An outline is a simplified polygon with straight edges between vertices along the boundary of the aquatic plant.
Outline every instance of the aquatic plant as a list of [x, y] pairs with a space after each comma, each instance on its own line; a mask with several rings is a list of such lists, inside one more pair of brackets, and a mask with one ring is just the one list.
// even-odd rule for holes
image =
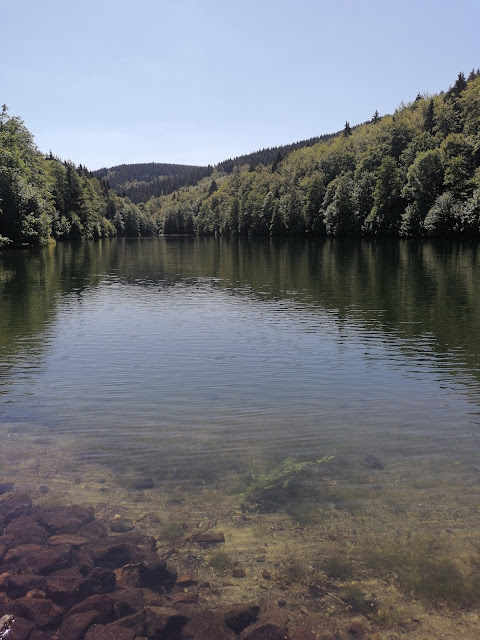
[[477, 570], [470, 573], [463, 572], [459, 566], [452, 561], [445, 551], [437, 550], [432, 541], [414, 540], [409, 542], [409, 547], [395, 544], [367, 548], [364, 552], [364, 559], [368, 568], [372, 569], [379, 575], [392, 574], [398, 585], [405, 593], [412, 594], [428, 602], [442, 602], [464, 606], [480, 603], [480, 574]]
[[313, 461], [311, 460], [300, 462], [295, 457], [289, 457], [283, 460], [281, 465], [271, 470], [270, 472], [256, 476], [252, 476], [252, 481], [251, 486], [253, 492], [260, 492], [279, 487], [286, 488], [290, 484], [292, 480], [308, 467], [328, 462], [336, 456], [327, 456]]
[[208, 562], [209, 566], [214, 569], [215, 573], [223, 574], [233, 569], [234, 563], [230, 556], [224, 552], [219, 552], [210, 557]]
[[344, 556], [339, 553], [335, 553], [326, 559], [323, 564], [323, 569], [329, 577], [344, 580], [352, 575], [352, 567], [351, 563], [346, 560]]
[[294, 499], [298, 505], [298, 500], [315, 500], [317, 488], [313, 484], [311, 475], [307, 475], [308, 471], [316, 472], [314, 467], [332, 460], [335, 456], [327, 456], [320, 459], [303, 461], [299, 462], [297, 458], [289, 457], [283, 460], [281, 464], [273, 468], [269, 472], [257, 475], [252, 475], [250, 488], [245, 497], [247, 503], [252, 503], [262, 511], [267, 512], [274, 512], [281, 506], [285, 506]]

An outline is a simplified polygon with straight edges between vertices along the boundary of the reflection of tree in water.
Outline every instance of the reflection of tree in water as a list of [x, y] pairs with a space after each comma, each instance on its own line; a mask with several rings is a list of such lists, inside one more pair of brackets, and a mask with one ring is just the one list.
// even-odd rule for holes
[[16, 351], [29, 339], [39, 335], [55, 313], [57, 303], [66, 295], [73, 292], [80, 293], [108, 278], [141, 286], [159, 285], [163, 288], [180, 282], [190, 284], [206, 279], [210, 286], [227, 288], [235, 295], [258, 295], [261, 300], [287, 300], [333, 312], [340, 319], [356, 321], [366, 328], [375, 328], [409, 341], [429, 335], [435, 337], [434, 347], [438, 354], [454, 354], [472, 371], [477, 368], [480, 349], [480, 271], [479, 248], [477, 243], [445, 241], [329, 239], [323, 240], [176, 238], [154, 239], [117, 239], [78, 244], [59, 244], [30, 252], [5, 252], [0, 255], [0, 348], [5, 355]]

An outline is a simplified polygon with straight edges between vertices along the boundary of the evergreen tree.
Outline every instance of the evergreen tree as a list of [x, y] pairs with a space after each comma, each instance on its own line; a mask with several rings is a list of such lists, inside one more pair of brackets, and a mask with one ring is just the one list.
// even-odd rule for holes
[[434, 104], [433, 99], [431, 99], [426, 110], [424, 114], [423, 125], [423, 129], [432, 135], [435, 124], [434, 113]]

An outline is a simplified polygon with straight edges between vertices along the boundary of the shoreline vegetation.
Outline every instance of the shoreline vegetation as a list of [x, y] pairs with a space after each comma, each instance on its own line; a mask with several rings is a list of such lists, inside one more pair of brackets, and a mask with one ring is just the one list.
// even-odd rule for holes
[[413, 102], [400, 105], [393, 115], [380, 115], [376, 110], [370, 122], [353, 127], [347, 122], [343, 131], [275, 149], [267, 149], [211, 167], [187, 167], [171, 165], [127, 165], [93, 172], [39, 151], [20, 117], [9, 115], [5, 104], [0, 114], [0, 248], [45, 244], [57, 240], [81, 240], [117, 236], [135, 237], [173, 234], [238, 236], [388, 236], [399, 237], [478, 236], [480, 232], [480, 70], [472, 71], [467, 78], [462, 72], [449, 90], [433, 96], [418, 94]]

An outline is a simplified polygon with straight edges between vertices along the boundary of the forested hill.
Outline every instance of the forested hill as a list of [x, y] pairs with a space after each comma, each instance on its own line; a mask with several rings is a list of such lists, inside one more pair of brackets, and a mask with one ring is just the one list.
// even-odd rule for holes
[[[151, 198], [170, 194], [186, 186], [193, 186], [203, 178], [211, 175], [214, 167], [158, 163], [153, 162], [138, 164], [124, 164], [108, 168], [104, 168], [94, 171], [93, 175], [100, 179], [106, 179], [110, 187], [123, 197], [127, 197], [134, 203], [146, 202]], [[337, 134], [326, 134], [286, 145], [262, 149], [252, 153], [225, 160], [216, 165], [215, 170], [231, 174], [236, 167], [248, 166], [251, 171], [259, 165], [278, 164], [291, 151], [316, 144], [321, 141], [325, 141]]]
[[212, 175], [193, 187], [183, 188], [171, 195], [151, 200], [145, 205], [164, 233], [194, 233], [208, 235], [327, 235], [401, 236], [480, 235], [480, 70], [470, 72], [468, 78], [461, 72], [448, 91], [432, 96], [418, 94], [412, 102], [401, 105], [391, 116], [374, 113], [370, 122], [352, 128], [347, 121], [342, 132], [312, 145], [291, 151], [283, 157], [254, 166], [234, 161], [234, 167], [218, 165]]
[[294, 150], [312, 146], [321, 141], [326, 141], [339, 133], [335, 134], [327, 134], [300, 141], [286, 145], [269, 148], [265, 148], [252, 153], [225, 160], [215, 166], [216, 170], [230, 174], [238, 167], [248, 166], [249, 170], [254, 170], [259, 164], [276, 166], [289, 153]]
[[158, 163], [125, 164], [108, 168], [104, 168], [94, 171], [93, 175], [100, 179], [106, 179], [110, 187], [120, 195], [128, 198], [135, 203], [145, 202], [151, 198], [169, 194], [185, 186], [190, 186], [195, 184], [203, 178], [212, 174], [214, 167]]
[[[215, 167], [172, 167], [183, 183], [166, 194], [166, 174], [149, 180], [156, 165], [132, 165], [143, 168], [131, 176], [132, 197], [148, 201], [137, 204], [113, 191], [106, 176], [93, 174], [83, 167], [41, 153], [34, 144], [32, 136], [19, 117], [9, 115], [5, 106], [0, 113], [0, 245], [43, 244], [56, 239], [91, 239], [115, 235], [135, 236], [161, 233], [210, 235], [403, 236], [480, 236], [480, 73], [477, 69], [466, 76], [461, 72], [449, 90], [433, 96], [419, 95], [410, 103], [402, 104], [392, 115], [374, 113], [370, 122], [351, 127], [348, 121], [340, 133], [287, 146], [264, 150], [221, 163]], [[162, 195], [150, 198], [147, 191], [157, 179]], [[197, 170], [205, 171], [204, 177], [193, 176], [189, 186], [187, 177]]]
[[10, 116], [4, 104], [0, 113], [0, 247], [7, 245], [18, 246], [24, 244], [33, 245], [44, 244], [56, 239], [73, 240], [95, 239], [108, 236], [123, 235], [133, 236], [157, 234], [158, 230], [156, 220], [143, 208], [137, 206], [127, 199], [120, 197], [110, 189], [106, 180], [97, 178], [81, 165], [77, 166], [70, 162], [62, 162], [51, 154], [44, 155], [35, 146], [32, 135], [18, 116]]

